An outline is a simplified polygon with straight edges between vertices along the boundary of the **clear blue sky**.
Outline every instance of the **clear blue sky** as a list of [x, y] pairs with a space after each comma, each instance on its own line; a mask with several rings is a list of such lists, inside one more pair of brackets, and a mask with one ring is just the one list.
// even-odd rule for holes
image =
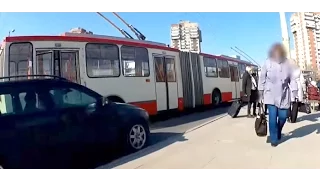
[[[161, 42], [169, 44], [170, 40], [170, 25], [179, 22], [179, 20], [188, 20], [199, 23], [203, 36], [202, 51], [206, 53], [232, 55], [237, 54], [229, 48], [232, 46], [236, 46], [243, 50], [252, 57], [261, 62], [266, 58], [266, 53], [269, 47], [272, 43], [281, 41], [281, 34], [279, 13], [119, 13], [128, 23], [132, 24], [145, 34], [148, 40]], [[95, 13], [0, 13], [0, 38], [7, 36], [10, 29], [17, 30], [11, 35], [56, 35], [67, 31], [75, 27], [82, 27], [88, 30], [92, 31], [96, 34], [103, 34], [115, 36], [121, 36], [121, 34], [103, 19]], [[124, 24], [111, 13], [102, 13], [120, 27], [130, 32]], [[287, 13], [288, 26], [291, 13]]]

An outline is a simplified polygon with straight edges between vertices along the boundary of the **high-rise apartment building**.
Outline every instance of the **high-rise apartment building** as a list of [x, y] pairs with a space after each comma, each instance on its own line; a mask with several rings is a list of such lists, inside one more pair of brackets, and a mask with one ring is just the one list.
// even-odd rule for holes
[[93, 34], [93, 32], [89, 31], [86, 30], [86, 29], [79, 27], [75, 28], [74, 28], [69, 31], [70, 33], [85, 34]]
[[298, 12], [291, 15], [290, 20], [291, 30], [293, 34], [294, 42], [295, 56], [296, 62], [302, 70], [312, 70], [316, 71], [320, 69], [320, 13], [316, 12]]
[[198, 23], [193, 23], [189, 21], [180, 21], [180, 23], [171, 25], [171, 47], [179, 49], [182, 51], [186, 51], [197, 52], [197, 53], [201, 52], [201, 41], [202, 43], [201, 31], [199, 27]]

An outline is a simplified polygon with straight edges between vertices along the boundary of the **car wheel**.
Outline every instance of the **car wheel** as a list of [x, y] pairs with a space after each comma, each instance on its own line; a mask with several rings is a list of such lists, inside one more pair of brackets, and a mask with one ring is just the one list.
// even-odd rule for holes
[[144, 124], [140, 123], [135, 123], [128, 128], [127, 137], [127, 150], [130, 152], [134, 152], [142, 149], [147, 146], [149, 138], [150, 132], [148, 126]]

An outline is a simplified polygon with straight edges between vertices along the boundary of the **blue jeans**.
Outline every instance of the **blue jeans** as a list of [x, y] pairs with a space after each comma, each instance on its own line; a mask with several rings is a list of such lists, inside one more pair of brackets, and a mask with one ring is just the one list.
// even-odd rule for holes
[[270, 142], [275, 144], [278, 143], [279, 138], [281, 138], [281, 135], [282, 129], [285, 123], [288, 116], [288, 109], [280, 109], [277, 107], [273, 105], [266, 105], [268, 106], [269, 116], [269, 128], [270, 138]]

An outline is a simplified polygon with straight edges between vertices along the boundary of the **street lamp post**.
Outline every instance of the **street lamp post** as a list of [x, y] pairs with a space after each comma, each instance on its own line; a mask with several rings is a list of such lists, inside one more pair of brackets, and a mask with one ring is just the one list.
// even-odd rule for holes
[[15, 31], [15, 29], [11, 29], [13, 30], [10, 30], [8, 35], [10, 38], [11, 33], [14, 33]]

